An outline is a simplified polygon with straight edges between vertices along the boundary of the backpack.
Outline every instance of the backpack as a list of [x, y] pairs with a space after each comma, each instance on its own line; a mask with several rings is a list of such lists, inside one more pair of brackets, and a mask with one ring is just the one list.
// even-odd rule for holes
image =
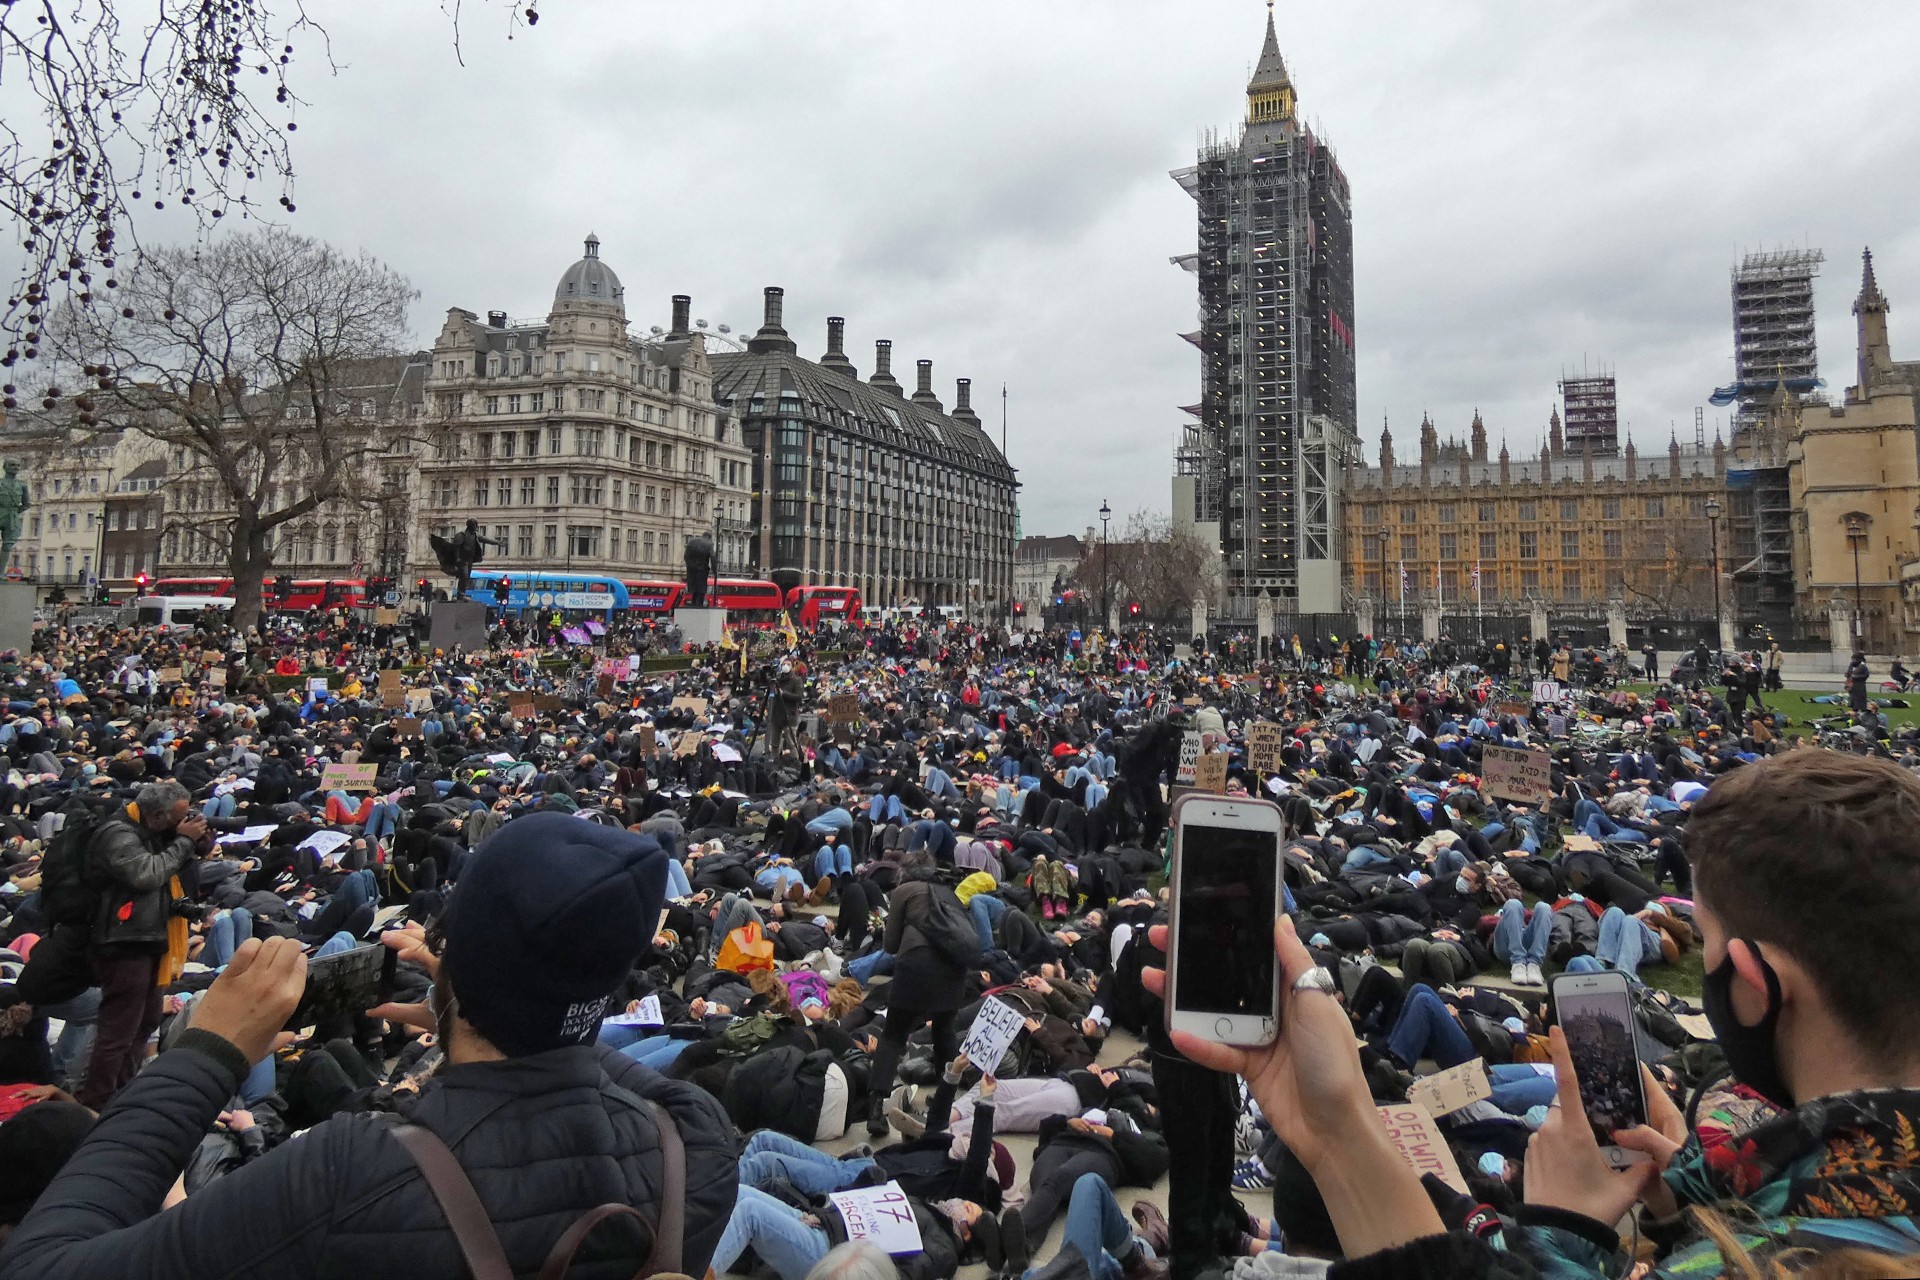
[[924, 913], [918, 924], [918, 930], [934, 950], [950, 962], [963, 968], [970, 968], [978, 963], [981, 952], [978, 935], [969, 916], [961, 906], [951, 887], [928, 881]]
[[61, 824], [51, 839], [42, 864], [42, 909], [50, 924], [89, 925], [98, 907], [103, 881], [90, 865], [89, 848], [93, 835], [113, 811], [114, 803], [79, 794], [60, 810]]

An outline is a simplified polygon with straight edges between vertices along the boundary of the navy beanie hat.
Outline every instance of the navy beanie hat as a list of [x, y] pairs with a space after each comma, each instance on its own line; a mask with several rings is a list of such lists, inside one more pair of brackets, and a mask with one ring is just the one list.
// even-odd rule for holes
[[511, 1058], [593, 1041], [611, 995], [652, 942], [665, 898], [667, 856], [653, 838], [556, 813], [538, 812], [506, 822], [468, 861], [446, 909], [442, 966], [461, 1014], [483, 1037]]

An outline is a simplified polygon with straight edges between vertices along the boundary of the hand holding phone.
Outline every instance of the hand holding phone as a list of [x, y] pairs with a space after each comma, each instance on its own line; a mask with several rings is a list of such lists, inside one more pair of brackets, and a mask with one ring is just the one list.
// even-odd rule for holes
[[1280, 973], [1273, 942], [1274, 923], [1281, 914], [1281, 813], [1273, 803], [1248, 798], [1190, 794], [1181, 798], [1174, 814], [1174, 844], [1169, 883], [1172, 890], [1166, 1020], [1168, 1032], [1183, 1032], [1222, 1044], [1254, 1046], [1271, 1044], [1279, 1031]]

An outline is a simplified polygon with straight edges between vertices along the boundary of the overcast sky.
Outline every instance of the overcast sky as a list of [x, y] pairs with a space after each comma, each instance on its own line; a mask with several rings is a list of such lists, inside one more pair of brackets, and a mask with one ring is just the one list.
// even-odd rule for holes
[[[556, 280], [595, 230], [639, 326], [666, 323], [671, 293], [693, 294], [696, 315], [751, 332], [765, 284], [785, 286], [787, 325], [806, 356], [821, 354], [827, 314], [846, 315], [853, 359], [870, 374], [874, 338], [891, 338], [901, 381], [926, 357], [949, 404], [954, 376], [973, 377], [976, 405], [998, 436], [1004, 382], [1026, 533], [1079, 532], [1106, 498], [1117, 512], [1165, 508], [1180, 406], [1198, 399], [1198, 353], [1175, 335], [1196, 326], [1193, 280], [1167, 260], [1194, 247], [1195, 207], [1167, 173], [1192, 161], [1201, 130], [1235, 125], [1266, 17], [1260, 0], [745, 0], [700, 6], [636, 0], [541, 0], [539, 24], [506, 40], [505, 8], [467, 2], [459, 66], [446, 17], [431, 0], [308, 0], [330, 29], [340, 75], [302, 74], [296, 228], [380, 256], [417, 283], [416, 338], [426, 346], [448, 306], [543, 317]], [[1304, 114], [1336, 146], [1354, 192], [1360, 426], [1372, 462], [1384, 413], [1405, 450], [1426, 410], [1445, 435], [1463, 435], [1478, 405], [1494, 441], [1537, 450], [1561, 370], [1587, 359], [1618, 371], [1623, 416], [1643, 450], [1691, 433], [1694, 408], [1732, 374], [1728, 272], [1743, 249], [1813, 245], [1829, 257], [1817, 287], [1822, 373], [1836, 390], [1850, 383], [1860, 247], [1870, 242], [1893, 312], [1896, 357], [1920, 355], [1920, 124], [1912, 78], [1920, 5], [1783, 3], [1283, 3], [1277, 28]]]

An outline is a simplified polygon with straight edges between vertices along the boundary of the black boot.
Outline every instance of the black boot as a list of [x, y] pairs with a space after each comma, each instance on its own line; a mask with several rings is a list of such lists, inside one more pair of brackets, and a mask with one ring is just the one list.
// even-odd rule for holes
[[886, 1100], [884, 1096], [876, 1095], [869, 1100], [869, 1113], [866, 1124], [867, 1132], [870, 1137], [876, 1140], [884, 1139], [890, 1132], [890, 1126], [885, 1113]]
[[999, 1241], [1005, 1264], [999, 1274], [1002, 1280], [1020, 1280], [1030, 1263], [1030, 1250], [1019, 1208], [1009, 1208], [1003, 1212], [999, 1221]]

